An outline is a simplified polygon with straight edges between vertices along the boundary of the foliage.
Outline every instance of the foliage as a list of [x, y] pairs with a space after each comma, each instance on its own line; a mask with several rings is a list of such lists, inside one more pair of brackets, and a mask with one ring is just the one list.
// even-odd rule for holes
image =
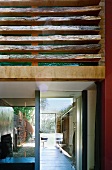
[[[34, 123], [34, 107], [13, 107], [14, 111], [14, 114], [18, 115], [18, 114], [20, 110], [23, 114], [23, 116], [25, 116], [29, 122], [30, 121], [33, 125]], [[40, 101], [40, 106], [44, 111], [46, 107], [48, 103], [47, 104], [47, 99], [46, 98], [42, 98]]]
[[40, 130], [42, 133], [54, 133], [55, 131], [55, 114], [41, 114]]
[[57, 117], [60, 117], [69, 111], [73, 106], [71, 105], [70, 104], [67, 108], [63, 109], [57, 113]]
[[41, 63], [38, 63], [39, 66], [96, 66], [99, 64], [96, 62], [77, 62], [79, 63], [73, 62], [72, 63], [66, 62], [59, 62], [61, 63], [57, 62], [50, 62], [44, 63], [45, 62]]
[[34, 107], [13, 107], [14, 110], [14, 114], [18, 115], [18, 114], [20, 110], [23, 114], [23, 116], [25, 116], [29, 122], [31, 119], [32, 119]]
[[[71, 63], [67, 62], [69, 63], [61, 62], [62, 63], [54, 62], [48, 62], [46, 63], [42, 62], [37, 64], [40, 66], [96, 66], [99, 64], [96, 62], [86, 62], [80, 63], [82, 62], [76, 63]], [[31, 63], [29, 62], [0, 62], [0, 66], [31, 66]]]
[[41, 98], [40, 102], [40, 106], [42, 110], [46, 110], [45, 109], [48, 104], [47, 99], [45, 98]]
[[0, 66], [31, 66], [31, 63], [27, 62], [0, 62]]

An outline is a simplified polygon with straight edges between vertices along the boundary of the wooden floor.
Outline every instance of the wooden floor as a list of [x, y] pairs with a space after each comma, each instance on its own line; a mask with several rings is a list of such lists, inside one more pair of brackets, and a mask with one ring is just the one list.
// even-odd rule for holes
[[53, 148], [42, 148], [40, 158], [40, 170], [75, 170], [72, 166], [72, 162], [69, 160], [71, 159], [66, 156], [61, 152], [60, 151], [60, 150], [55, 147]]
[[[40, 170], [75, 170], [72, 166], [72, 161], [66, 156], [61, 152], [60, 151], [58, 148], [54, 147], [51, 148], [47, 147], [43, 147], [45, 148], [41, 148], [40, 153]], [[12, 170], [19, 170], [19, 169], [23, 170], [25, 169], [30, 170], [34, 170], [34, 168], [35, 158], [33, 157], [14, 158], [9, 158], [8, 156], [8, 158], [0, 160], [0, 170], [7, 170], [5, 169]]]

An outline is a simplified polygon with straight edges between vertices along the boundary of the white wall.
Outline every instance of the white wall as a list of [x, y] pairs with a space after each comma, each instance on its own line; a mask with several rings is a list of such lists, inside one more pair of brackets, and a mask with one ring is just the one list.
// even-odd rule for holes
[[[76, 107], [74, 107], [70, 113], [69, 116], [69, 147], [70, 151], [69, 149], [71, 156], [73, 153], [73, 136], [74, 132], [75, 128], [74, 130], [74, 124], [77, 120], [77, 116]], [[75, 140], [76, 140], [76, 139], [75, 138]]]
[[70, 113], [69, 118], [69, 145], [73, 145], [73, 138], [74, 128], [74, 124], [73, 123], [77, 121], [77, 117], [76, 108], [75, 106]]
[[[73, 147], [73, 138], [74, 130], [75, 130], [75, 141], [76, 147], [75, 145], [76, 153], [76, 166], [77, 170], [82, 170], [82, 98], [81, 96], [77, 98], [76, 101], [76, 105], [72, 110], [69, 115], [69, 145]], [[74, 129], [74, 124], [75, 122], [76, 128], [76, 129]]]

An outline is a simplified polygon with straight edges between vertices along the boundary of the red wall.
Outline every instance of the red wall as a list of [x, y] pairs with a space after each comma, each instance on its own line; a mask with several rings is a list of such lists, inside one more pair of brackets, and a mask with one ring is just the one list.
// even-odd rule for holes
[[104, 164], [103, 169], [106, 170], [111, 170], [112, 168], [112, 0], [105, 0], [106, 13], [106, 22], [105, 27], [106, 33], [105, 31], [106, 40], [105, 38], [106, 51], [105, 55], [106, 59], [106, 71], [105, 88], [104, 86], [105, 92], [105, 99], [103, 104], [105, 104], [105, 110], [103, 120], [104, 126], [102, 130], [104, 131], [103, 146], [104, 144], [104, 152], [103, 156]]

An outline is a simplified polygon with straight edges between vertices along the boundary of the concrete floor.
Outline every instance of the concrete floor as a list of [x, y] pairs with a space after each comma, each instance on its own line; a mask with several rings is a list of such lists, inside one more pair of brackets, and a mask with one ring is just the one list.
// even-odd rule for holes
[[51, 147], [53, 148], [41, 148], [40, 161], [40, 170], [76, 170], [72, 167], [72, 163], [70, 159], [61, 152], [60, 151], [60, 150], [55, 147]]

